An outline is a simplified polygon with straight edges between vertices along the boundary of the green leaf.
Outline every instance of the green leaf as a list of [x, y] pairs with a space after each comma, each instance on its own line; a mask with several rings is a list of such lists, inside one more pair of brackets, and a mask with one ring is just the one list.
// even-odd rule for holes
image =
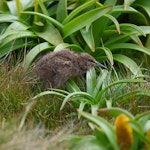
[[[21, 9], [24, 10], [28, 9], [32, 7], [33, 7], [34, 3], [34, 1], [32, 0], [20, 0]], [[15, 14], [17, 14], [16, 1], [7, 1], [7, 4], [9, 8], [11, 14], [17, 15]]]
[[102, 118], [98, 116], [92, 115], [88, 113], [80, 111], [78, 111], [79, 114], [86, 118], [90, 121], [91, 121], [99, 127], [102, 128], [102, 129], [106, 135], [114, 150], [119, 150], [118, 146], [117, 145], [115, 134], [115, 133], [114, 129], [112, 125]]
[[[143, 125], [145, 125], [148, 120], [149, 122], [150, 118], [150, 112], [148, 111], [149, 112], [140, 113], [142, 114], [137, 114], [134, 119], [135, 120], [139, 122]], [[150, 95], [150, 90], [146, 92], [149, 92], [149, 97]]]
[[108, 14], [103, 15], [108, 18], [112, 21], [113, 21], [113, 22], [115, 25], [118, 33], [120, 34], [120, 27], [119, 22], [115, 19], [116, 18]]
[[17, 39], [11, 43], [10, 42], [4, 46], [0, 48], [0, 57], [2, 57], [10, 52], [15, 50], [24, 48], [25, 46], [27, 48], [29, 45], [30, 47], [34, 45], [33, 44], [32, 42], [28, 42], [30, 43], [23, 41], [25, 40], [19, 39]]
[[49, 16], [49, 13], [47, 9], [42, 1], [43, 0], [38, 0], [38, 3], [43, 13], [44, 14], [48, 16]]
[[1, 23], [8, 22], [13, 22], [19, 19], [17, 18], [19, 17], [9, 14], [0, 14], [0, 21]]
[[25, 67], [28, 68], [32, 63], [38, 54], [42, 53], [41, 52], [51, 48], [53, 47], [48, 44], [50, 43], [45, 42], [43, 43], [41, 43], [31, 49], [27, 54], [25, 58], [24, 63]]
[[123, 49], [130, 49], [139, 51], [144, 53], [150, 56], [150, 50], [145, 47], [142, 47], [138, 45], [130, 43], [118, 43], [116, 44], [112, 44], [111, 47], [108, 47], [112, 50]]
[[29, 27], [24, 24], [21, 23], [17, 21], [16, 21], [12, 23], [7, 27], [7, 28], [4, 33], [0, 35], [0, 43], [3, 43], [3, 40], [6, 40], [7, 37], [14, 34], [14, 35], [18, 36], [17, 35], [23, 31], [27, 30]]
[[124, 0], [124, 9], [127, 9], [128, 7], [129, 6], [135, 1], [137, 0]]
[[145, 10], [149, 17], [150, 17], [150, 5], [149, 1], [144, 0], [146, 1], [136, 0], [134, 4], [133, 5], [133, 6], [137, 6], [140, 7]]
[[141, 83], [146, 82], [144, 80], [136, 79], [123, 79], [125, 80], [120, 80], [112, 83], [108, 85], [103, 89], [99, 92], [96, 98], [97, 103], [99, 100], [101, 104], [102, 103], [104, 103], [100, 101], [103, 94], [105, 92], [111, 87], [118, 84], [127, 83]]
[[[83, 111], [86, 104], [87, 103], [83, 100], [84, 101], [81, 100], [78, 110], [81, 111]], [[81, 115], [79, 113], [78, 115], [78, 119], [80, 119]]]
[[68, 94], [63, 101], [62, 105], [61, 106], [60, 110], [62, 110], [67, 102], [68, 101], [69, 101], [71, 97], [73, 97], [81, 99], [86, 98], [84, 99], [88, 102], [86, 103], [93, 104], [91, 103], [95, 101], [95, 100], [91, 95], [85, 92], [74, 92], [69, 94]]
[[49, 25], [44, 26], [44, 30], [40, 32], [35, 31], [35, 32], [37, 35], [37, 36], [42, 38], [51, 44], [55, 46], [60, 45], [58, 44], [63, 43], [63, 38], [61, 36], [59, 32], [52, 24], [47, 24]]
[[139, 76], [137, 75], [142, 75], [141, 69], [140, 68], [133, 60], [128, 57], [124, 55], [118, 54], [114, 54], [113, 56], [115, 61], [117, 61], [125, 65], [134, 75]]
[[80, 88], [79, 88], [75, 82], [73, 80], [69, 79], [65, 84], [67, 89], [68, 89], [68, 91], [72, 93], [73, 92], [81, 92]]
[[143, 46], [142, 42], [138, 36], [134, 35], [130, 35], [130, 38], [136, 43], [140, 46]]
[[107, 57], [107, 58], [112, 66], [113, 66], [114, 62], [113, 57], [113, 55], [110, 49], [106, 47], [99, 47], [96, 49], [101, 50], [103, 50], [105, 53]]
[[69, 48], [77, 52], [83, 52], [83, 49], [79, 46], [75, 44], [61, 43], [55, 47], [54, 51], [59, 51], [66, 48]]
[[112, 5], [110, 4], [115, 5], [117, 2], [117, 0], [105, 0], [104, 5]]
[[100, 74], [97, 79], [96, 84], [96, 85], [92, 94], [95, 98], [96, 97], [100, 90], [100, 88], [102, 85], [102, 84], [106, 78], [108, 74], [108, 71], [107, 70], [103, 70], [102, 73], [102, 75]]
[[86, 92], [92, 95], [94, 94], [92, 94], [94, 89], [96, 85], [96, 73], [94, 67], [92, 68], [91, 69], [87, 71], [86, 76]]
[[110, 6], [106, 6], [108, 7], [95, 8], [97, 9], [91, 10], [79, 16], [72, 20], [68, 23], [64, 25], [63, 30], [63, 34], [64, 38], [75, 32], [88, 25], [89, 24], [90, 24], [96, 20], [101, 17], [108, 12], [109, 12], [112, 7]]
[[25, 38], [29, 37], [36, 38], [36, 36], [33, 32], [26, 30], [27, 31], [22, 30], [24, 31], [19, 30], [21, 31], [15, 31], [14, 34], [10, 35], [5, 39], [3, 41], [0, 46], [0, 48], [1, 48], [10, 42], [14, 41], [18, 39]]
[[145, 32], [143, 31], [141, 27], [136, 25], [127, 23], [122, 23], [124, 24], [120, 24], [120, 26], [121, 30], [126, 31], [130, 31], [135, 32], [136, 30], [138, 34], [139, 33], [141, 35], [146, 36]]
[[61, 92], [51, 91], [46, 91], [42, 92], [32, 98], [32, 100], [34, 100], [42, 96], [49, 95], [55, 95], [63, 97], [67, 96], [66, 95], [59, 93]]
[[131, 97], [136, 96], [150, 96], [150, 90], [140, 89], [136, 90], [133, 91], [129, 92], [128, 92], [117, 97], [113, 99], [113, 103], [117, 102], [115, 101], [119, 102], [123, 102], [130, 99], [131, 95], [133, 96]]
[[90, 26], [90, 29], [88, 31], [84, 28], [80, 30], [83, 38], [84, 38], [85, 41], [88, 46], [91, 50], [92, 51], [94, 52], [95, 50], [95, 44], [92, 32], [92, 26]]
[[127, 9], [125, 9], [121, 6], [123, 5], [118, 5], [114, 6], [111, 13], [112, 15], [119, 14], [127, 13], [131, 14], [135, 14], [136, 16], [136, 18], [140, 19], [141, 22], [142, 20], [142, 24], [147, 24], [147, 20], [145, 16], [141, 13], [132, 7], [129, 6]]
[[73, 18], [83, 10], [88, 7], [93, 5], [93, 4], [97, 2], [97, 0], [89, 0], [89, 1], [82, 3], [84, 4], [78, 7], [72, 11], [71, 12], [65, 19], [63, 22], [63, 24], [66, 24]]
[[24, 11], [26, 12], [20, 12], [23, 14], [28, 14], [37, 15], [45, 19], [51, 23], [52, 23], [56, 26], [61, 30], [62, 30], [63, 26], [63, 25], [56, 20], [51, 17], [48, 16], [41, 13], [29, 11]]
[[63, 22], [63, 21], [67, 16], [67, 0], [60, 0], [57, 7], [56, 18], [59, 22]]
[[146, 143], [150, 144], [150, 139], [148, 139], [143, 133], [143, 129], [142, 131], [143, 126], [140, 126], [140, 125], [137, 121], [133, 120], [134, 121], [130, 121], [129, 124], [131, 125], [133, 129], [137, 134], [137, 135], [142, 142], [146, 142]]

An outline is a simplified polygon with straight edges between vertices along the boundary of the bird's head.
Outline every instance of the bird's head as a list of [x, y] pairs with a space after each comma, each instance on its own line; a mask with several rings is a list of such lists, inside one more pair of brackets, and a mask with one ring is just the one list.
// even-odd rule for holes
[[105, 66], [98, 62], [90, 55], [86, 53], [80, 53], [80, 62], [79, 63], [81, 68], [85, 71], [86, 71], [92, 67], [97, 66], [102, 68], [107, 69]]

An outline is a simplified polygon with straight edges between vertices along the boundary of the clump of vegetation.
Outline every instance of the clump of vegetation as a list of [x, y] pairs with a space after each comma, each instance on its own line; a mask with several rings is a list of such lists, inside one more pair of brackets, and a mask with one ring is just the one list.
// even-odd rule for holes
[[1, 104], [0, 102], [1, 114], [1, 118], [5, 117], [8, 119], [9, 117], [9, 119], [13, 117], [20, 116], [20, 112], [21, 114], [24, 107], [29, 101], [34, 94], [32, 92], [33, 85], [36, 83], [36, 78], [33, 78], [35, 77], [29, 75], [30, 73], [28, 75], [21, 63], [16, 64], [15, 66], [11, 65], [8, 61], [4, 60], [2, 60], [0, 66], [0, 77], [1, 81], [0, 88], [1, 92], [0, 94], [0, 98]]

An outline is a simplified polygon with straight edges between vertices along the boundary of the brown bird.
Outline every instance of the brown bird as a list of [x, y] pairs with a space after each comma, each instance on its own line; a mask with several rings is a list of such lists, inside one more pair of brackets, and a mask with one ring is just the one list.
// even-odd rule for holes
[[71, 77], [80, 75], [85, 72], [89, 69], [94, 66], [99, 66], [103, 68], [107, 68], [106, 67], [99, 63], [90, 55], [86, 53], [76, 53], [68, 49], [66, 49], [56, 52], [50, 52], [46, 54], [40, 58], [35, 62], [35, 70], [36, 72], [40, 77], [46, 81], [47, 88], [48, 87], [58, 88], [63, 85], [63, 83], [69, 79]]

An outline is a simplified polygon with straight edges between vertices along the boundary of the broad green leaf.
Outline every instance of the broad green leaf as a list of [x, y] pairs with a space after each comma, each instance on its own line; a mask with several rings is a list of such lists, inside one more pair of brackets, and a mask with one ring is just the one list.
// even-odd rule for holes
[[[103, 39], [105, 29], [107, 29], [107, 25], [109, 21], [109, 19], [105, 17], [102, 17], [100, 18], [95, 21], [94, 21], [92, 25], [93, 29], [92, 32], [93, 30], [93, 34], [95, 45], [95, 47], [97, 47], [101, 45], [101, 39]], [[110, 37], [110, 33], [109, 31], [109, 35]], [[116, 34], [116, 31], [115, 32]]]
[[92, 95], [94, 94], [92, 94], [94, 89], [96, 85], [96, 73], [94, 67], [92, 68], [91, 69], [87, 71], [86, 76], [86, 92]]
[[17, 39], [11, 43], [10, 42], [4, 46], [0, 48], [0, 57], [2, 57], [10, 52], [11, 52], [18, 49], [26, 48], [30, 46], [30, 47], [34, 45], [33, 44], [32, 42], [24, 42], [26, 41], [21, 39]]
[[115, 5], [117, 2], [117, 0], [105, 0], [104, 5], [112, 5], [110, 4]]
[[7, 2], [3, 0], [1, 0], [0, 3], [0, 13], [2, 13], [10, 10], [8, 10]]
[[92, 25], [88, 31], [85, 30], [87, 29], [84, 28], [80, 30], [82, 35], [82, 36], [84, 39], [86, 43], [91, 50], [92, 51], [94, 52], [95, 50], [95, 44], [92, 32]]
[[80, 92], [81, 91], [79, 87], [77, 85], [73, 80], [69, 79], [65, 84], [68, 91], [72, 93], [73, 92]]
[[78, 14], [84, 9], [96, 3], [98, 1], [96, 0], [90, 0], [88, 1], [84, 3], [82, 3], [84, 4], [80, 6], [75, 9], [67, 16], [63, 22], [63, 24], [66, 24], [73, 18]]
[[[20, 0], [21, 10], [25, 10], [30, 8], [33, 7], [34, 4], [34, 0]], [[7, 1], [7, 4], [11, 13], [12, 14], [16, 15], [17, 14], [16, 1]]]
[[150, 17], [150, 5], [149, 1], [145, 0], [141, 1], [142, 0], [136, 0], [134, 4], [133, 5], [133, 6], [137, 6], [140, 7], [145, 10], [149, 17]]
[[80, 111], [78, 111], [79, 114], [86, 118], [90, 121], [91, 121], [99, 127], [102, 128], [102, 129], [106, 135], [109, 141], [114, 149], [115, 150], [119, 150], [118, 146], [117, 145], [115, 134], [115, 132], [113, 126], [104, 119], [98, 116], [92, 115], [88, 113]]
[[96, 49], [103, 50], [104, 51], [107, 57], [107, 58], [112, 66], [113, 66], [114, 62], [113, 57], [113, 55], [109, 48], [105, 47], [99, 47]]
[[145, 34], [146, 36], [146, 34], [150, 34], [150, 26], [139, 26]]
[[138, 36], [134, 35], [130, 35], [130, 38], [137, 44], [142, 47], [143, 46], [142, 42]]
[[112, 7], [110, 6], [106, 6], [108, 7], [95, 8], [97, 9], [91, 10], [79, 16], [72, 20], [68, 23], [64, 25], [63, 30], [63, 36], [66, 37], [75, 32], [86, 26], [88, 24], [90, 24], [96, 20], [101, 17], [105, 14], [110, 11]]
[[59, 22], [63, 22], [63, 21], [67, 16], [67, 0], [60, 0], [57, 7], [56, 18]]
[[17, 18], [19, 17], [9, 14], [0, 14], [0, 21], [1, 23], [8, 22], [13, 22], [19, 19]]
[[137, 31], [138, 34], [138, 31], [140, 35], [146, 36], [146, 35], [142, 29], [143, 28], [139, 28], [141, 27], [133, 24], [125, 23], [127, 24], [120, 24], [120, 26], [121, 30], [126, 31]]
[[124, 8], [125, 10], [135, 1], [137, 0], [124, 0]]
[[[107, 39], [104, 44], [106, 48], [107, 46], [110, 50], [111, 46], [112, 45], [116, 43], [125, 43], [131, 40], [131, 39], [130, 35], [131, 37], [134, 33], [135, 34], [135, 32], [133, 33], [134, 32], [128, 32], [130, 31], [125, 32], [121, 32], [121, 34], [119, 35], [115, 33], [117, 32], [113, 29], [107, 29], [109, 30], [105, 30], [104, 33], [103, 38], [106, 38]], [[113, 38], [108, 38], [111, 36]]]
[[148, 35], [147, 40], [145, 46], [146, 48], [150, 49], [150, 35]]
[[46, 41], [55, 46], [60, 45], [58, 44], [63, 43], [63, 40], [59, 32], [52, 24], [48, 24], [48, 25], [44, 27], [44, 30], [39, 32], [35, 31], [35, 32], [37, 35], [37, 36], [42, 38]]
[[141, 13], [132, 7], [129, 6], [127, 9], [125, 9], [121, 6], [123, 5], [118, 5], [114, 6], [111, 12], [112, 15], [119, 14], [127, 13], [131, 14], [135, 14], [136, 16], [136, 18], [140, 19], [140, 22], [141, 20], [143, 24], [147, 24], [147, 20], [145, 16]]
[[21, 23], [17, 21], [16, 21], [12, 23], [7, 27], [7, 28], [4, 33], [0, 35], [0, 43], [2, 43], [2, 40], [5, 39], [5, 41], [7, 37], [14, 34], [15, 35], [16, 33], [16, 36], [23, 31], [28, 29], [29, 27], [24, 24]]
[[41, 43], [31, 49], [27, 54], [25, 58], [24, 63], [25, 67], [28, 68], [32, 63], [38, 54], [42, 53], [41, 52], [46, 50], [52, 48], [52, 46], [50, 46], [50, 44], [46, 42], [42, 43]]
[[26, 30], [19, 30], [21, 31], [17, 31], [15, 32], [14, 30], [14, 34], [10, 35], [6, 38], [4, 39], [0, 46], [0, 48], [4, 46], [10, 42], [15, 41], [17, 39], [25, 38], [29, 37], [36, 38], [36, 36], [33, 32]]
[[142, 75], [141, 69], [140, 68], [133, 60], [126, 56], [121, 54], [114, 54], [113, 56], [114, 60], [119, 62], [126, 66], [134, 75], [139, 76], [137, 75]]
[[80, 46], [75, 44], [62, 43], [58, 45], [57, 45], [54, 50], [55, 51], [59, 51], [63, 49], [68, 48], [72, 49], [74, 51], [79, 52], [83, 52], [83, 50]]
[[96, 116], [97, 115], [97, 111], [99, 107], [99, 105], [98, 104], [94, 104], [92, 105], [91, 106], [91, 114]]
[[100, 90], [100, 86], [101, 88], [102, 84], [106, 78], [108, 74], [108, 71], [107, 70], [103, 70], [102, 72], [102, 76], [101, 73], [97, 78], [96, 85], [92, 94], [95, 98]]
[[113, 22], [115, 25], [118, 33], [120, 34], [120, 27], [119, 22], [115, 19], [116, 18], [108, 14], [103, 15], [108, 18], [112, 21], [113, 21]]

